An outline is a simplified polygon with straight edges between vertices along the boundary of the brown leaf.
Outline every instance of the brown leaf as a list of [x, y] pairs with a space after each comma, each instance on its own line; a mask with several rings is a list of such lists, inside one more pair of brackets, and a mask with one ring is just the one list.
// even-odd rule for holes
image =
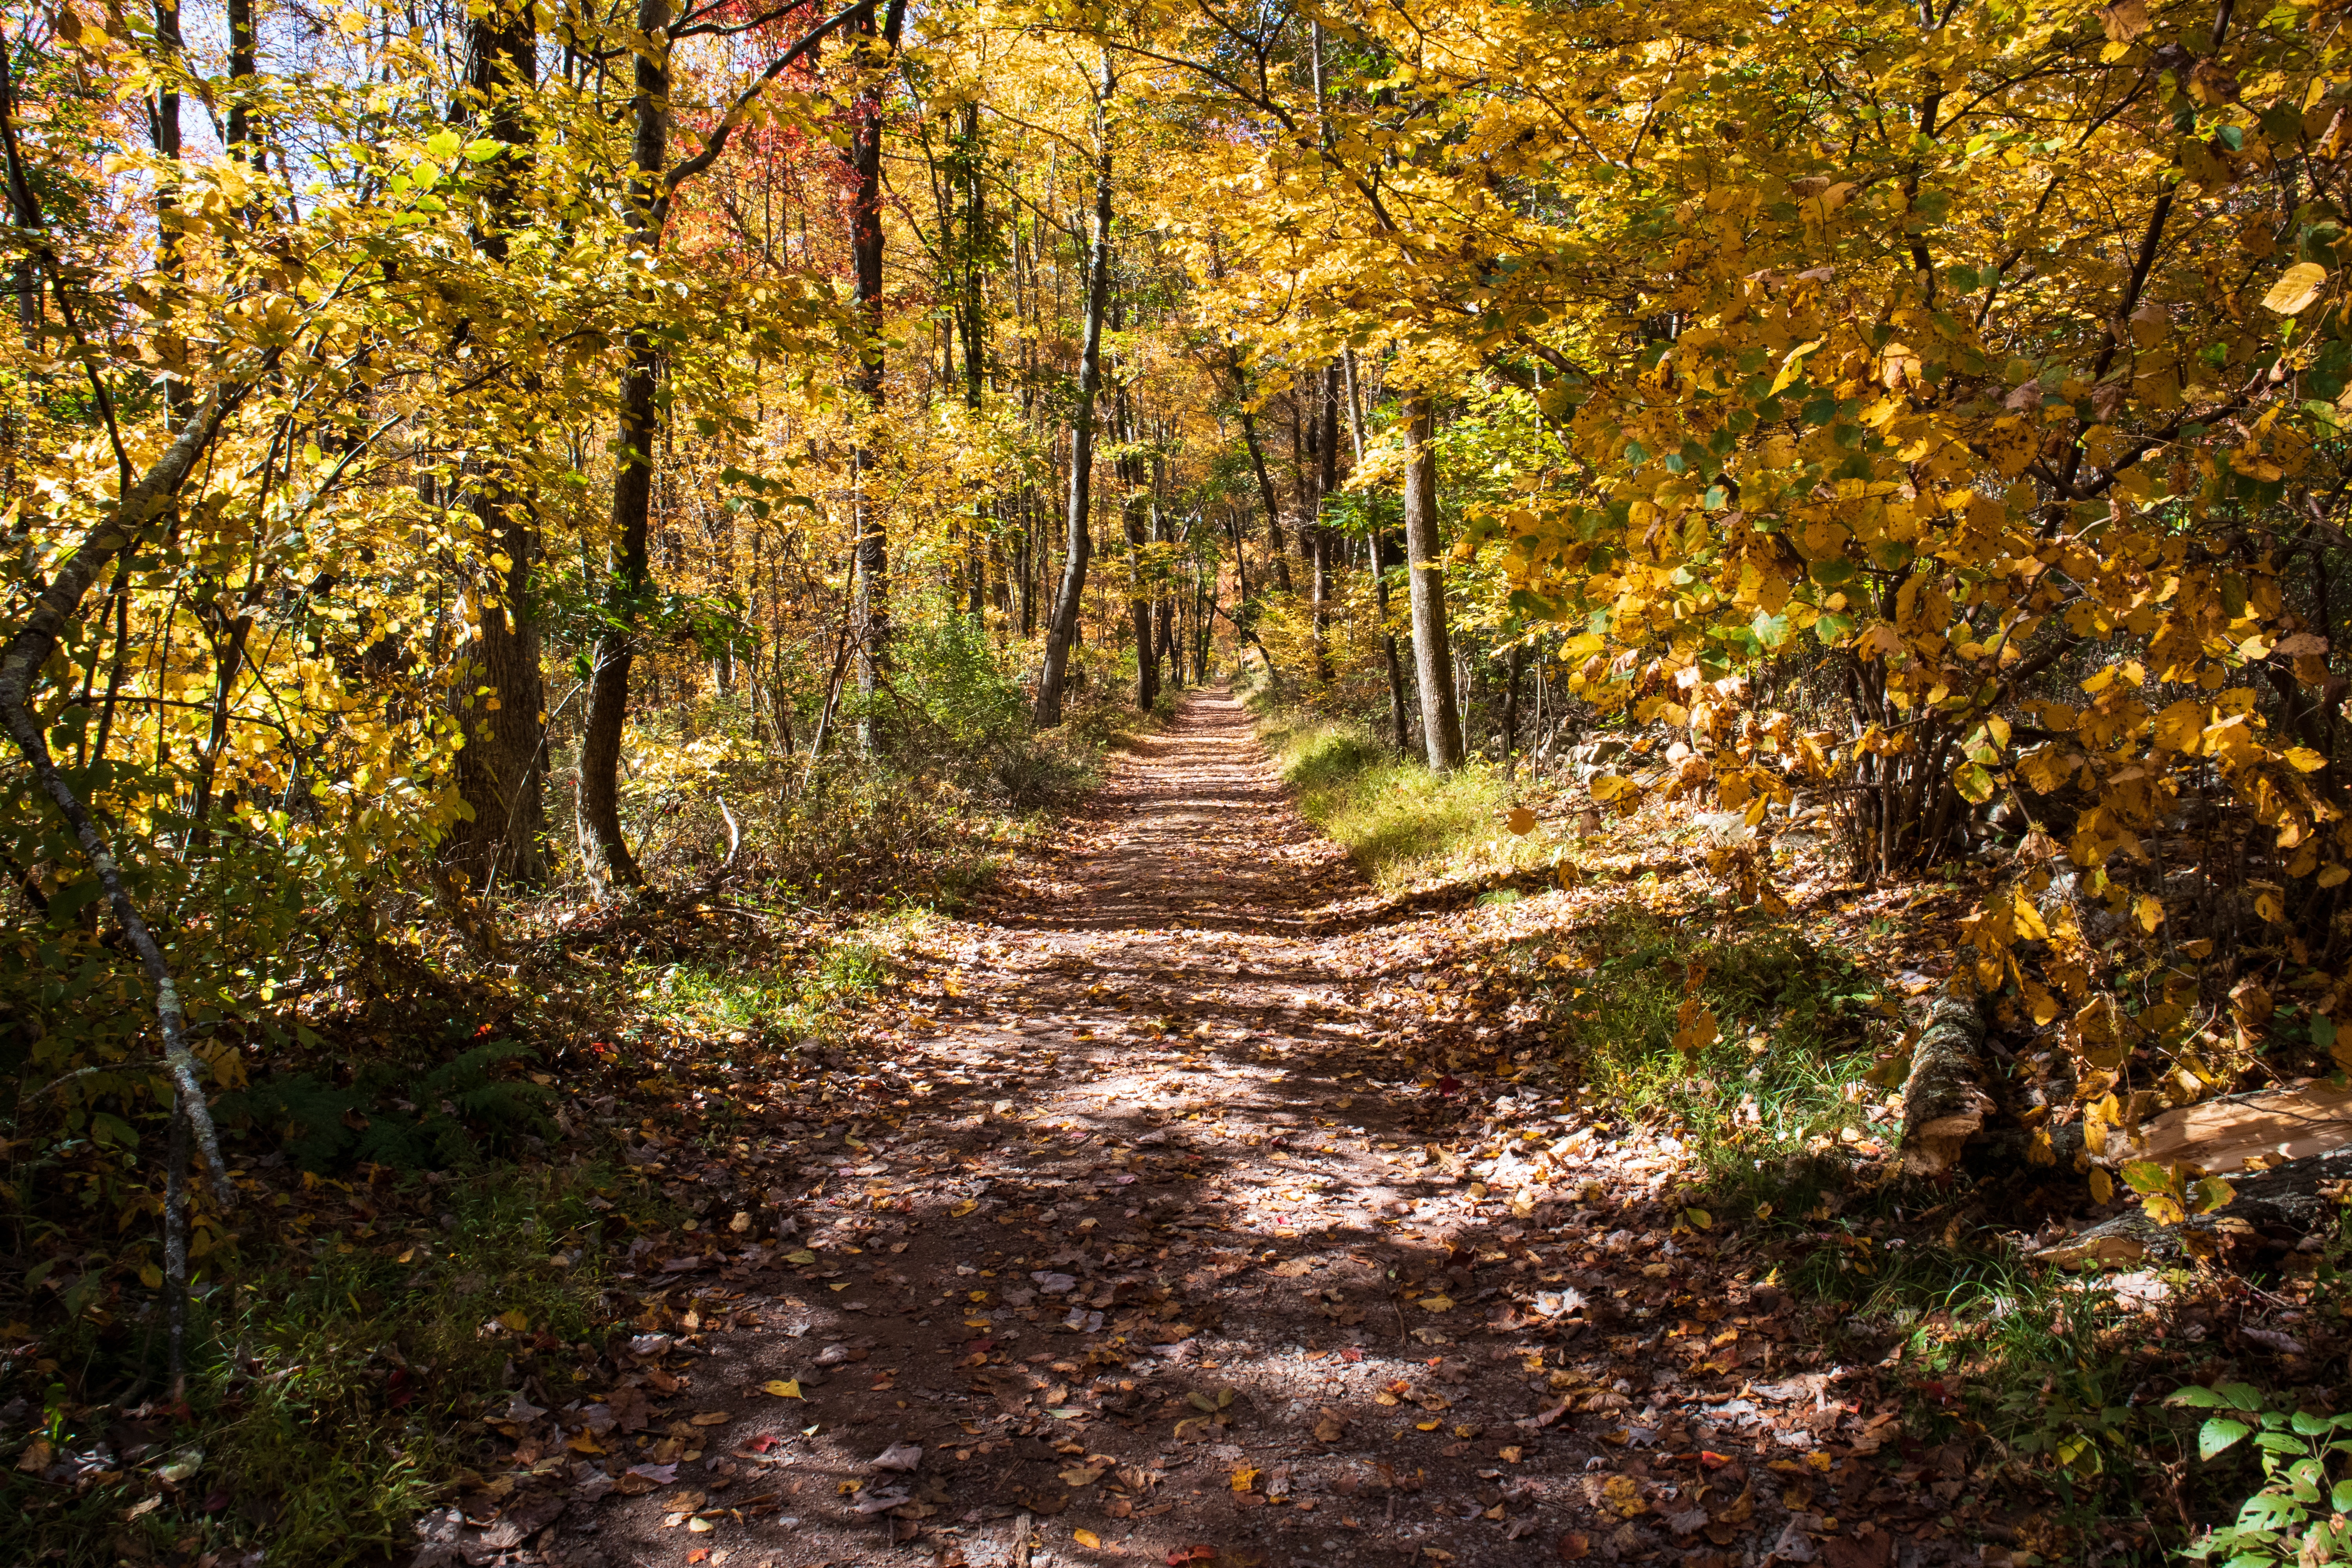
[[1839, 1537], [1823, 1540], [1820, 1543], [1825, 1568], [1888, 1568], [1893, 1557], [1894, 1537], [1884, 1531], [1875, 1531], [1868, 1537]]

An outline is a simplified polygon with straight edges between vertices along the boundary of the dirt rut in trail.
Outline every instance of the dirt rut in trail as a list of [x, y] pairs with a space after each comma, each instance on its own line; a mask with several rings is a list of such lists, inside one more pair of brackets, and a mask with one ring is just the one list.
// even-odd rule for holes
[[[1470, 1103], [1553, 1136], [1575, 1124], [1532, 1090], [1426, 1071], [1446, 1058], [1423, 1010], [1384, 1023], [1427, 977], [1429, 942], [1399, 934], [1342, 857], [1289, 805], [1235, 700], [1202, 692], [1169, 731], [1139, 740], [1075, 824], [1055, 882], [989, 919], [935, 923], [923, 939], [909, 997], [867, 1024], [864, 1047], [905, 1086], [844, 1121], [799, 1106], [776, 1203], [793, 1233], [738, 1253], [646, 1258], [633, 1288], [694, 1309], [683, 1334], [639, 1339], [613, 1396], [545, 1419], [595, 1440], [536, 1462], [558, 1492], [520, 1519], [508, 1559], [573, 1565], [1050, 1564], [1091, 1563], [1519, 1564], [1590, 1557], [1729, 1565], [1825, 1557], [1836, 1568], [1941, 1560], [1927, 1542], [1859, 1530], [1833, 1498], [1811, 1434], [1874, 1419], [1815, 1374], [1770, 1388], [1772, 1326], [1744, 1317], [1746, 1286], [1711, 1271], [1698, 1239], [1667, 1240], [1653, 1173], [1612, 1186], [1513, 1184], [1483, 1163], [1495, 1191], [1423, 1144], [1478, 1131]], [[442, 1515], [439, 1538], [479, 1563], [485, 1536]], [[1768, 1441], [1776, 1401], [1805, 1422]], [[1615, 1144], [1579, 1144], [1601, 1171]]]

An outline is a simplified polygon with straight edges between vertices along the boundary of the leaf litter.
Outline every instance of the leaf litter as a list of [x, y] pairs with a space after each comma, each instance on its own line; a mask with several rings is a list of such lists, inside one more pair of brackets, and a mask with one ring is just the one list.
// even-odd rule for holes
[[1038, 1559], [1251, 1564], [1403, 1557], [1470, 1568], [1541, 1560], [1864, 1565], [1974, 1561], [1965, 1456], [1904, 1434], [1901, 1389], [1804, 1346], [1789, 1304], [1675, 1189], [1686, 1152], [1673, 1139], [1589, 1116], [1531, 1073], [1477, 1072], [1498, 1023], [1443, 981], [1463, 942], [1462, 915], [1411, 912], [1376, 896], [1282, 796], [1234, 701], [1205, 693], [1163, 734], [1142, 739], [1054, 857], [1002, 885], [995, 908], [923, 923], [897, 955], [901, 983], [810, 1081], [744, 1084], [731, 1146], [647, 1123], [630, 1158], [674, 1196], [718, 1194], [719, 1225], [631, 1244], [639, 1320], [573, 1399], [530, 1387], [500, 1421], [502, 1471], [421, 1524], [420, 1566], [491, 1560], [593, 1568], [675, 1560], [677, 1531], [704, 1542], [694, 1560], [784, 1568], [909, 1560], [994, 1568]]

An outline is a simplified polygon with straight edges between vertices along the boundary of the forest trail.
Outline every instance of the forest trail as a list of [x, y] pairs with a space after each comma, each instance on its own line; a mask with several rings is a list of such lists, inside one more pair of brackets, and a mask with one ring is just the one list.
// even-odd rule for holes
[[[687, 1335], [640, 1340], [645, 1373], [602, 1408], [608, 1451], [654, 1450], [619, 1486], [593, 1473], [537, 1553], [551, 1563], [1051, 1565], [1099, 1563], [1498, 1564], [1616, 1558], [1707, 1564], [1825, 1559], [1839, 1568], [1941, 1561], [1940, 1542], [1886, 1534], [1814, 1489], [1882, 1480], [1868, 1438], [1847, 1437], [1834, 1475], [1814, 1435], [1888, 1427], [1825, 1372], [1778, 1364], [1772, 1295], [1721, 1276], [1702, 1237], [1670, 1238], [1649, 1147], [1586, 1131], [1563, 1140], [1593, 1179], [1489, 1191], [1441, 1141], [1477, 1157], [1478, 1113], [1512, 1086], [1456, 1080], [1430, 1067], [1446, 1024], [1399, 1005], [1429, 962], [1426, 931], [1381, 909], [1339, 853], [1292, 809], [1234, 699], [1197, 693], [1170, 730], [1139, 739], [1075, 822], [1057, 885], [1018, 890], [1002, 913], [929, 927], [910, 995], [872, 1020], [865, 1045], [906, 1077], [906, 1095], [842, 1137], [804, 1142], [789, 1202], [801, 1230], [712, 1279], [715, 1259], [670, 1258], [651, 1286], [695, 1300]], [[1542, 1120], [1531, 1090], [1514, 1126]]]

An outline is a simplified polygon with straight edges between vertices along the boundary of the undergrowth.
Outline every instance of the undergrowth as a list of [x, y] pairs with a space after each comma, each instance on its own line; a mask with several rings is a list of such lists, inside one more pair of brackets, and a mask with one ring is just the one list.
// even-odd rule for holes
[[[73, 1473], [62, 1486], [16, 1466], [0, 1476], [0, 1534], [16, 1542], [12, 1560], [95, 1566], [174, 1550], [182, 1555], [266, 1545], [270, 1561], [322, 1565], [380, 1560], [404, 1549], [414, 1516], [467, 1460], [479, 1421], [527, 1378], [560, 1399], [580, 1359], [593, 1360], [610, 1311], [605, 1298], [606, 1245], [658, 1216], [649, 1191], [599, 1166], [518, 1168], [486, 1164], [457, 1175], [419, 1172], [310, 1184], [317, 1223], [295, 1226], [227, 1282], [199, 1290], [190, 1337], [198, 1349], [183, 1401], [162, 1387], [152, 1335], [107, 1336], [94, 1321], [49, 1347], [58, 1353], [26, 1368], [42, 1394], [34, 1454]], [[116, 1403], [93, 1405], [74, 1399], [68, 1380], [128, 1379]], [[397, 1227], [386, 1216], [398, 1210], [414, 1216]]]
[[[82, 1567], [267, 1551], [269, 1561], [316, 1565], [406, 1559], [415, 1516], [485, 1459], [485, 1425], [519, 1392], [543, 1406], [569, 1401], [630, 1306], [608, 1292], [610, 1249], [649, 1229], [697, 1230], [702, 1211], [619, 1168], [620, 1141], [652, 1137], [685, 1107], [706, 1140], [739, 1135], [759, 1114], [746, 1076], [820, 1079], [845, 1027], [888, 977], [892, 943], [929, 910], [955, 905], [1043, 826], [1036, 804], [1087, 783], [1103, 752], [1151, 717], [1095, 703], [1052, 736], [1006, 742], [996, 773], [906, 772], [845, 756], [792, 792], [751, 792], [752, 771], [717, 766], [740, 840], [730, 860], [716, 793], [648, 777], [635, 800], [656, 879], [696, 896], [577, 910], [559, 898], [500, 905], [517, 969], [476, 972], [457, 947], [395, 989], [349, 978], [333, 1001], [288, 1016], [269, 1048], [227, 1037], [206, 1047], [239, 1206], [197, 1212], [186, 1383], [168, 1388], [146, 1183], [169, 1133], [152, 1097], [108, 1117], [50, 1127], [28, 1100], [0, 1129], [0, 1226], [12, 1265], [0, 1279], [0, 1535], [6, 1561]], [[954, 685], [923, 719], [958, 744], [1002, 716], [1001, 691]]]
[[1510, 799], [1508, 781], [1499, 770], [1479, 762], [1442, 775], [1381, 744], [1361, 725], [1272, 709], [1261, 702], [1261, 734], [1303, 815], [1344, 847], [1359, 868], [1382, 891], [1396, 891], [1436, 879], [1454, 880], [1534, 866], [1539, 853], [1535, 842], [1512, 836], [1503, 825]]
[[[1919, 1445], [1957, 1442], [1971, 1456], [1965, 1490], [2003, 1492], [2028, 1511], [2019, 1547], [2038, 1561], [2162, 1562], [2190, 1537], [2181, 1518], [2228, 1519], [2259, 1477], [2251, 1459], [2201, 1464], [2191, 1414], [2164, 1402], [2171, 1388], [2233, 1367], [2190, 1274], [2152, 1275], [2160, 1304], [2120, 1301], [2111, 1281], [2032, 1263], [2014, 1245], [2035, 1177], [2010, 1172], [1936, 1183], [1899, 1173], [1900, 1098], [1864, 1078], [1903, 1014], [1864, 970], [1791, 929], [1754, 916], [1673, 919], [1623, 910], [1508, 952], [1517, 993], [1538, 1006], [1537, 1028], [1596, 1115], [1620, 1114], [1682, 1140], [1695, 1162], [1681, 1198], [1687, 1225], [1717, 1231], [1749, 1259], [1758, 1284], [1780, 1291], [1806, 1341], [1847, 1366], [1876, 1367], [1881, 1387], [1904, 1396], [1906, 1433]], [[1693, 1051], [1676, 1047], [1696, 1012], [1714, 1019], [1716, 1033]], [[2280, 1395], [2282, 1408], [2326, 1407], [2331, 1395]]]

